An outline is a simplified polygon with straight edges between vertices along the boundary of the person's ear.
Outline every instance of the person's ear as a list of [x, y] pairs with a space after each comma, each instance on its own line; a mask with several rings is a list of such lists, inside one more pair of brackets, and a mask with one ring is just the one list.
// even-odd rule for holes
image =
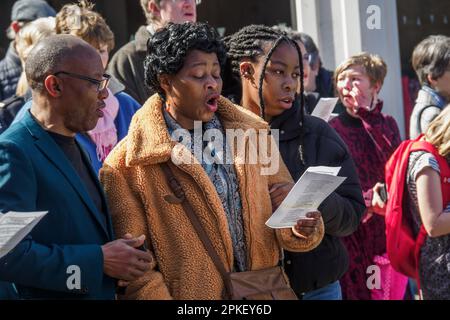
[[13, 21], [10, 26], [15, 33], [17, 34], [19, 32], [20, 28], [20, 23], [17, 21]]
[[163, 74], [159, 76], [159, 80], [161, 88], [165, 91], [167, 97], [170, 93], [172, 90], [172, 80], [170, 76], [166, 74]]
[[59, 81], [58, 78], [52, 75], [48, 75], [45, 79], [44, 82], [44, 86], [49, 95], [54, 98], [60, 97], [62, 94], [62, 81]]
[[152, 0], [148, 2], [148, 4], [147, 8], [148, 12], [155, 16], [159, 17], [160, 15], [160, 8], [158, 4], [153, 0]]
[[248, 80], [252, 80], [254, 75], [254, 68], [251, 62], [247, 61], [243, 62], [241, 62], [239, 66], [240, 70], [241, 77]]
[[428, 74], [427, 77], [428, 82], [432, 88], [436, 88], [435, 87], [437, 83], [436, 79], [432, 78], [432, 75], [430, 74]]
[[374, 88], [376, 93], [378, 94], [380, 92], [381, 88], [381, 84], [382, 83], [378, 82], [373, 86]]

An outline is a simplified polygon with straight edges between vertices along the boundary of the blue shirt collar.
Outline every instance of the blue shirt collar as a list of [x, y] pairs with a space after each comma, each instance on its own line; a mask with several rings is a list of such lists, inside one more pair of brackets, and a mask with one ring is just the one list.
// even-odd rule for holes
[[443, 108], [447, 105], [447, 102], [445, 98], [440, 95], [437, 91], [426, 85], [423, 85], [421, 89], [430, 95], [431, 99], [433, 104], [442, 109]]

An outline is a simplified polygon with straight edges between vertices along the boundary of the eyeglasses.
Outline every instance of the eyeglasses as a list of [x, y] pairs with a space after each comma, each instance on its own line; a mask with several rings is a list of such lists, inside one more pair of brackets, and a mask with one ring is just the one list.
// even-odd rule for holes
[[111, 76], [107, 74], [103, 74], [104, 79], [100, 80], [77, 74], [64, 71], [60, 71], [53, 74], [54, 76], [58, 76], [58, 74], [64, 74], [70, 77], [71, 77], [83, 80], [88, 81], [93, 84], [97, 85], [97, 92], [104, 91], [102, 90], [106, 89], [109, 83]]

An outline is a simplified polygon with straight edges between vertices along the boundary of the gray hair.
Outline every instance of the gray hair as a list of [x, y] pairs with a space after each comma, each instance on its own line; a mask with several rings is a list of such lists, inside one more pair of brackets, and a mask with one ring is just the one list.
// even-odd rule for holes
[[412, 55], [412, 64], [421, 84], [430, 84], [427, 78], [429, 74], [433, 80], [441, 77], [449, 67], [450, 63], [450, 37], [442, 35], [432, 35], [421, 41], [415, 48]]

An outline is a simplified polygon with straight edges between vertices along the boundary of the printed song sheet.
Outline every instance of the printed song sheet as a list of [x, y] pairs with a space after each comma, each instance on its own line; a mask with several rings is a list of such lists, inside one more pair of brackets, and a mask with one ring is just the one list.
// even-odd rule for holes
[[266, 223], [266, 225], [272, 228], [284, 228], [294, 226], [299, 219], [306, 218], [306, 213], [317, 210], [320, 205], [346, 178], [337, 175], [341, 167], [329, 167], [321, 166], [319, 167], [309, 167], [304, 173], [291, 190], [287, 196]]
[[1, 258], [14, 248], [36, 225], [47, 213], [47, 211], [43, 212], [9, 212], [5, 214], [0, 214], [0, 258]]

